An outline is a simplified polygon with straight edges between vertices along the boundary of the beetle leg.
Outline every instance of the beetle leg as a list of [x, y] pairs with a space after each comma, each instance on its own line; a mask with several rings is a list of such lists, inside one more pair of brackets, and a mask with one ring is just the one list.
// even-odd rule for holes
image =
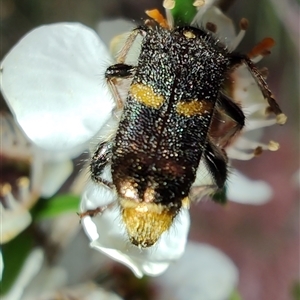
[[[104, 169], [107, 165], [111, 163], [112, 151], [112, 142], [104, 142], [99, 144], [91, 160], [90, 167], [91, 177], [94, 182], [104, 185], [108, 189], [112, 190], [115, 188], [113, 183], [103, 178], [102, 177]], [[95, 208], [96, 209], [90, 209], [81, 213], [78, 213], [80, 219], [87, 216], [93, 217], [104, 212], [107, 209], [115, 205], [115, 201], [107, 205]]]
[[235, 102], [233, 102], [235, 101], [225, 94], [221, 92], [220, 95], [219, 101], [217, 103], [217, 107], [223, 109], [225, 113], [237, 123], [237, 129], [235, 130], [239, 131], [244, 127], [245, 123], [245, 116], [242, 110]]
[[150, 30], [148, 26], [139, 26], [130, 33], [126, 41], [120, 51], [116, 60], [117, 62], [116, 64], [111, 66], [106, 70], [105, 75], [109, 86], [116, 101], [117, 105], [117, 109], [123, 109], [124, 102], [118, 90], [118, 84], [120, 87], [119, 80], [122, 79], [132, 79], [136, 69], [136, 67], [130, 65], [124, 64], [129, 51], [133, 44], [136, 38], [139, 34], [143, 35], [149, 30]]
[[95, 209], [91, 209], [81, 213], [78, 213], [80, 219], [87, 216], [94, 217], [99, 214], [102, 214], [106, 209], [110, 209], [111, 208], [115, 205], [116, 205], [116, 202], [112, 202], [107, 205], [99, 207], [98, 207]]
[[276, 115], [277, 123], [281, 125], [285, 124], [285, 123], [287, 119], [286, 115], [283, 113], [274, 97], [267, 84], [262, 74], [247, 55], [242, 55], [234, 53], [231, 53], [232, 62], [232, 69], [233, 69], [242, 64], [246, 65], [249, 71], [257, 83], [265, 99], [267, 99], [269, 106], [269, 110], [273, 112]]
[[106, 142], [98, 145], [97, 149], [92, 157], [90, 165], [91, 177], [94, 182], [101, 183], [108, 187], [108, 188], [113, 189], [114, 187], [113, 183], [110, 182], [102, 178], [101, 176], [106, 165], [110, 163], [111, 162], [112, 152], [112, 143], [110, 142]]
[[106, 69], [105, 75], [107, 82], [116, 102], [117, 108], [117, 110], [122, 109], [124, 105], [124, 101], [123, 101], [118, 89], [118, 84], [120, 89], [121, 88], [123, 87], [120, 87], [120, 80], [125, 79], [132, 79], [133, 76], [135, 72], [135, 67], [121, 63], [117, 63], [117, 64], [111, 66]]
[[118, 55], [117, 59], [117, 63], [122, 64], [124, 64], [126, 57], [136, 38], [139, 34], [143, 35], [144, 34], [149, 30], [149, 27], [145, 26], [140, 26], [136, 28], [129, 34], [129, 35], [121, 50]]
[[219, 189], [222, 189], [225, 183], [227, 176], [227, 157], [224, 151], [220, 148], [215, 145], [210, 141], [207, 141], [205, 149], [203, 154], [206, 165], [212, 176], [216, 184]]

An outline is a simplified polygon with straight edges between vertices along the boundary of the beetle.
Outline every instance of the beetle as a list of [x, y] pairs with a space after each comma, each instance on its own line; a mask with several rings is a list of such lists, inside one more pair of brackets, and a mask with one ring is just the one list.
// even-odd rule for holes
[[[241, 107], [225, 92], [225, 80], [238, 66], [245, 64], [257, 83], [263, 95], [267, 100], [271, 111], [280, 117], [282, 112], [267, 85], [262, 75], [247, 55], [231, 52], [207, 30], [192, 26], [181, 26], [170, 28], [154, 17], [132, 31], [120, 52], [116, 63], [106, 70], [105, 76], [116, 100], [119, 116], [115, 132], [97, 146], [90, 163], [91, 177], [93, 181], [102, 184], [116, 193], [121, 215], [131, 243], [141, 248], [149, 247], [156, 243], [162, 234], [170, 228], [182, 208], [189, 206], [190, 201], [198, 198], [190, 192], [196, 186], [201, 185], [201, 166], [208, 170], [212, 179], [212, 184], [201, 187], [206, 191], [214, 191], [223, 188], [228, 174], [227, 159], [225, 147], [243, 128], [245, 123], [245, 116]], [[142, 36], [141, 47], [137, 65], [130, 65], [125, 63], [128, 52], [138, 35]], [[222, 116], [226, 116], [233, 120], [233, 126], [223, 135], [214, 131], [222, 121]], [[118, 82], [125, 79], [131, 80], [127, 96], [124, 102], [118, 92]], [[102, 212], [104, 207], [82, 213], [81, 216], [92, 215]], [[104, 179], [103, 173], [108, 168], [111, 175], [111, 180]]]

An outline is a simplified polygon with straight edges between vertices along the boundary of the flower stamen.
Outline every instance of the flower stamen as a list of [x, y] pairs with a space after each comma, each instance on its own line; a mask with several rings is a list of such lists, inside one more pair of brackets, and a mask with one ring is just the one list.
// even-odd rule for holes
[[262, 56], [263, 57], [269, 54], [270, 52], [270, 48], [272, 48], [275, 44], [275, 43], [274, 39], [268, 37], [266, 38], [265, 38], [255, 46], [253, 48], [248, 54], [249, 59], [250, 58], [254, 58], [258, 56]]
[[163, 3], [163, 7], [166, 9], [170, 10], [174, 8], [175, 6], [175, 0], [164, 0]]
[[209, 22], [207, 22], [205, 26], [207, 30], [213, 33], [216, 33], [217, 31], [217, 25], [213, 23]]
[[19, 200], [24, 203], [30, 196], [30, 181], [28, 177], [22, 176], [24, 177], [20, 177], [17, 181], [18, 191]]
[[268, 149], [271, 151], [277, 151], [280, 147], [279, 143], [276, 142], [271, 140], [270, 142], [269, 140]]
[[205, 0], [196, 0], [193, 2], [193, 6], [197, 7], [198, 8], [202, 7], [205, 3]]
[[5, 183], [0, 185], [0, 198], [1, 196], [0, 208], [2, 225], [0, 239], [1, 244], [8, 242], [16, 236], [26, 228], [31, 222], [31, 217], [27, 209], [15, 199], [12, 193], [11, 194], [12, 189], [10, 183]]
[[248, 20], [246, 18], [242, 18], [240, 21], [240, 30], [238, 34], [230, 44], [229, 47], [228, 46], [230, 52], [236, 49], [237, 47], [240, 43], [244, 37], [249, 24]]
[[163, 15], [156, 9], [152, 9], [154, 10], [147, 10], [145, 13], [152, 19], [158, 23], [161, 27], [165, 28], [169, 28], [170, 26], [169, 22], [165, 19]]
[[280, 113], [282, 114], [278, 114], [276, 117], [276, 120], [277, 124], [282, 125], [284, 125], [285, 124], [287, 120], [287, 116], [283, 113]]
[[[263, 151], [276, 151], [278, 150], [280, 145], [276, 142], [271, 140], [268, 144], [261, 143], [254, 141], [248, 139], [243, 137], [240, 137], [234, 145], [230, 147], [226, 150], [229, 158], [234, 159], [245, 160], [249, 160], [262, 154]], [[251, 151], [250, 153], [248, 152]]]
[[[10, 203], [10, 202], [8, 198], [11, 193], [11, 185], [8, 183], [3, 183], [5, 184], [0, 184], [0, 197], [4, 199], [5, 202], [8, 206]], [[16, 203], [12, 202], [12, 206], [14, 206], [14, 204]]]

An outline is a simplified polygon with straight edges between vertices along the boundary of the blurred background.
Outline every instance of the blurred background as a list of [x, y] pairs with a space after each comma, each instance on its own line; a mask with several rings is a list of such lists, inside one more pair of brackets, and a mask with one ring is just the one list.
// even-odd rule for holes
[[[268, 83], [283, 111], [288, 117], [288, 122], [283, 126], [274, 126], [265, 130], [263, 139], [268, 142], [269, 138], [280, 143], [280, 150], [276, 152], [266, 152], [260, 157], [246, 162], [234, 161], [234, 166], [251, 178], [264, 180], [273, 187], [273, 199], [267, 204], [260, 206], [244, 205], [230, 202], [224, 207], [208, 201], [198, 203], [191, 208], [191, 223], [190, 240], [208, 243], [220, 249], [230, 257], [239, 269], [240, 275], [238, 290], [242, 300], [277, 300], [299, 299], [299, 217], [299, 60], [300, 53], [299, 32], [299, 1], [295, 0], [284, 1], [274, 0], [249, 1], [245, 0], [228, 1], [223, 0], [220, 5], [236, 23], [243, 17], [249, 20], [250, 25], [245, 37], [238, 49], [246, 53], [263, 38], [270, 36], [277, 42], [271, 54], [260, 62], [259, 66], [265, 66], [269, 69]], [[1, 28], [1, 59], [21, 37], [33, 28], [43, 24], [66, 21], [71, 22], [80, 22], [96, 29], [100, 21], [122, 18], [138, 24], [145, 18], [144, 10], [154, 8], [162, 9], [161, 0], [112, 0], [108, 1], [98, 0], [1, 0], [0, 6]], [[109, 271], [97, 275], [100, 283], [112, 290], [116, 291], [126, 299], [155, 299], [155, 285], [148, 279], [139, 280], [128, 270], [110, 262]], [[78, 261], [88, 269], [90, 263], [86, 260], [93, 255], [98, 259], [99, 254], [87, 248], [76, 255]], [[4, 101], [1, 97], [1, 110], [7, 110]], [[85, 235], [78, 239], [85, 240]]]

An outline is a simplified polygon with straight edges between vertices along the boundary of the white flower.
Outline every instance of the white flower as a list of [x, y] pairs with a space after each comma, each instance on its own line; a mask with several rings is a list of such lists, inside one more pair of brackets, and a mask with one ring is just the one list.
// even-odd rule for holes
[[96, 135], [98, 131], [110, 117], [114, 104], [113, 100], [104, 81], [104, 71], [111, 61], [110, 57], [104, 45], [94, 31], [80, 24], [61, 23], [40, 27], [30, 32], [12, 49], [2, 62], [1, 67], [2, 72], [1, 85], [2, 93], [18, 122], [30, 140], [43, 149], [57, 151], [68, 152], [72, 151], [73, 156], [80, 154], [87, 146], [87, 142]]
[[192, 242], [187, 242], [186, 250], [182, 257], [175, 263], [171, 265], [167, 271], [161, 276], [154, 280], [159, 288], [158, 299], [167, 299], [182, 300], [186, 299], [193, 300], [203, 299], [208, 300], [217, 300], [228, 299], [237, 286], [238, 280], [238, 272], [237, 268], [229, 258], [219, 250], [211, 246], [204, 244], [200, 244]]
[[49, 267], [44, 260], [44, 252], [38, 248], [31, 251], [25, 261], [14, 283], [8, 292], [2, 296], [1, 300], [31, 300], [40, 299], [47, 300], [59, 298], [60, 299], [70, 299], [68, 298], [91, 300], [101, 299], [114, 300], [120, 300], [121, 298], [114, 294], [104, 290], [92, 282], [87, 282], [77, 285], [68, 287], [66, 286], [68, 277], [67, 271], [62, 267], [56, 266]]
[[268, 202], [271, 198], [273, 193], [271, 187], [265, 182], [261, 180], [251, 180], [237, 170], [236, 169], [232, 169], [229, 176], [227, 184], [227, 196], [230, 200], [238, 203], [256, 205], [262, 205]]
[[[1, 230], [0, 243], [2, 244], [11, 240], [28, 226], [31, 222], [31, 216], [29, 211], [37, 201], [40, 196], [45, 197], [50, 197], [56, 192], [69, 176], [73, 170], [73, 166], [71, 160], [66, 158], [62, 159], [59, 156], [60, 153], [53, 153], [41, 149], [32, 143], [23, 133], [10, 115], [2, 113], [0, 116], [1, 129], [1, 154], [2, 158], [1, 171], [4, 176], [1, 179], [5, 181], [0, 182], [0, 195], [3, 200], [0, 204], [1, 214]], [[14, 166], [23, 172], [20, 176], [17, 172], [16, 182], [12, 182], [10, 174], [13, 170]]]
[[226, 149], [228, 155], [230, 159], [248, 160], [260, 154], [264, 150], [275, 151], [279, 149], [279, 144], [273, 141], [271, 141], [267, 144], [257, 142], [261, 135], [263, 127], [271, 126], [283, 120], [275, 116], [269, 115], [267, 108], [268, 106], [257, 84], [245, 66], [240, 66], [232, 75], [232, 79], [234, 83], [233, 90], [233, 97], [237, 103], [240, 103], [246, 116], [246, 123], [243, 132], [235, 142]]
[[[31, 215], [29, 211], [41, 196], [46, 198], [51, 196], [57, 191], [70, 175], [73, 169], [73, 165], [70, 159], [65, 158], [65, 152], [63, 158], [58, 157], [60, 153], [53, 153], [41, 149], [32, 143], [23, 133], [10, 114], [0, 113], [1, 135], [1, 147], [0, 151], [1, 157], [1, 166], [2, 182], [0, 182], [0, 201], [1, 227], [0, 244], [7, 243], [28, 227], [32, 221]], [[3, 259], [1, 260], [0, 279], [1, 280], [4, 267]], [[15, 182], [11, 179], [15, 177], [11, 175], [15, 166], [17, 175]], [[27, 171], [19, 175], [18, 167], [22, 172]]]
[[[95, 33], [84, 27], [82, 34], [85, 38], [81, 41], [76, 40], [77, 28], [82, 28], [80, 24], [71, 26], [70, 35], [73, 43], [68, 45], [67, 36], [60, 31], [69, 26], [55, 25], [41, 28], [25, 37], [4, 59], [1, 64], [1, 91], [21, 127], [27, 135], [26, 137], [9, 115], [1, 115], [1, 153], [6, 159], [31, 161], [29, 179], [21, 178], [18, 183], [19, 190], [16, 200], [9, 185], [2, 183], [1, 188], [1, 193], [7, 203], [7, 207], [0, 206], [3, 220], [1, 243], [8, 241], [28, 226], [31, 221], [28, 211], [35, 203], [40, 196], [47, 197], [52, 196], [69, 176], [73, 169], [71, 159], [79, 155], [87, 146], [87, 142], [97, 132], [99, 123], [105, 122], [105, 116], [113, 106], [102, 106], [105, 101], [110, 103], [110, 98], [106, 97], [97, 80], [98, 72], [103, 66], [95, 64], [96, 51], [94, 47], [86, 47], [93, 53], [88, 53], [85, 49], [86, 43], [90, 43], [97, 48], [97, 39]], [[82, 59], [73, 59], [73, 50]], [[35, 42], [43, 37], [47, 40], [44, 43]], [[72, 60], [70, 64], [66, 63], [66, 57]], [[91, 129], [90, 122], [97, 127]], [[57, 39], [55, 38], [62, 34], [63, 38]], [[91, 107], [90, 102], [94, 102], [96, 104]], [[109, 100], [100, 101], [101, 97]], [[57, 54], [61, 60], [56, 61]], [[48, 34], [48, 29], [54, 36]], [[80, 123], [78, 115], [82, 118]], [[87, 134], [84, 138], [80, 136]], [[96, 70], [93, 74], [91, 70]], [[101, 115], [101, 110], [105, 115]]]
[[[80, 24], [62, 23], [37, 28], [24, 37], [3, 60], [1, 67], [2, 71], [1, 90], [16, 119], [30, 140], [41, 148], [62, 153], [72, 151], [74, 156], [87, 148], [90, 141], [96, 136], [101, 140], [105, 139], [109, 133], [115, 129], [119, 116], [114, 113], [115, 104], [104, 77], [105, 70], [113, 62], [106, 48], [94, 31]], [[102, 207], [106, 208], [102, 213], [93, 218], [88, 216], [82, 219], [83, 226], [91, 241], [91, 247], [95, 248], [130, 267], [139, 278], [144, 274], [157, 275], [163, 272], [171, 262], [177, 260], [184, 252], [189, 226], [189, 215], [187, 209], [182, 210], [172, 228], [163, 234], [158, 243], [151, 248], [141, 250], [129, 244], [120, 216], [119, 208], [114, 206], [116, 195], [104, 186], [89, 182], [83, 194], [81, 205], [81, 211]], [[214, 1], [206, 1], [204, 5], [199, 6], [197, 14], [192, 24], [206, 23], [210, 19], [216, 26], [215, 35], [226, 36], [222, 40], [230, 50], [234, 50], [245, 33], [243, 29], [236, 37], [232, 22], [213, 6]], [[262, 144], [247, 141], [243, 134], [227, 149], [229, 158], [242, 160], [245, 149], [255, 149]], [[249, 110], [249, 115], [259, 113], [267, 106], [264, 99], [260, 99], [258, 104], [242, 95], [238, 101]], [[248, 128], [254, 129], [266, 125], [265, 121], [257, 123], [248, 116]], [[264, 201], [269, 195], [262, 185], [263, 199], [256, 199], [256, 204]], [[104, 177], [111, 179], [110, 169], [106, 169]], [[203, 176], [199, 173], [201, 180], [207, 180]], [[234, 181], [234, 177], [229, 177], [229, 182]], [[138, 48], [138, 40], [134, 46]], [[265, 119], [265, 114], [260, 120]], [[229, 188], [229, 199], [231, 193]], [[236, 196], [231, 197], [235, 200]]]
[[34, 249], [28, 256], [21, 270], [12, 287], [9, 291], [2, 299], [5, 300], [16, 300], [20, 299], [24, 292], [24, 290], [27, 286], [40, 270], [42, 266], [44, 255], [43, 257], [43, 253], [41, 249]]
[[2, 251], [0, 251], [0, 282], [2, 279], [3, 272], [4, 268], [4, 265]]

